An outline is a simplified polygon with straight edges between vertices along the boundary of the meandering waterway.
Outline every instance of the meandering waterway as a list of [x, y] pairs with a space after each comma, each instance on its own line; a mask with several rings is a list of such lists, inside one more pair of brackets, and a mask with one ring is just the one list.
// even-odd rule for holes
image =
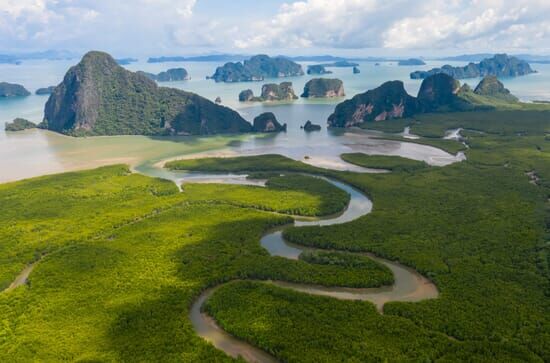
[[[363, 253], [374, 260], [388, 267], [394, 275], [394, 284], [377, 288], [326, 287], [306, 284], [300, 284], [281, 281], [268, 281], [267, 283], [305, 293], [324, 296], [328, 296], [340, 299], [369, 301], [376, 305], [379, 312], [383, 311], [384, 303], [392, 301], [417, 301], [436, 298], [438, 294], [437, 287], [429, 280], [414, 270], [397, 262], [380, 258], [372, 254]], [[227, 333], [218, 325], [214, 319], [201, 310], [203, 305], [222, 284], [204, 291], [193, 304], [190, 311], [190, 319], [197, 334], [211, 343], [217, 348], [234, 357], [242, 357], [249, 362], [277, 362], [276, 358], [264, 351]], [[345, 223], [370, 213], [372, 209], [372, 203], [369, 198], [358, 190], [342, 182], [326, 178], [322, 178], [351, 195], [348, 207], [340, 215], [313, 220], [302, 220], [298, 219], [293, 222], [295, 226], [309, 226], [316, 225], [325, 226]], [[288, 225], [270, 231], [261, 238], [260, 243], [272, 256], [279, 256], [291, 259], [298, 259], [301, 253], [306, 250], [316, 250], [288, 243], [283, 237], [283, 232]]]

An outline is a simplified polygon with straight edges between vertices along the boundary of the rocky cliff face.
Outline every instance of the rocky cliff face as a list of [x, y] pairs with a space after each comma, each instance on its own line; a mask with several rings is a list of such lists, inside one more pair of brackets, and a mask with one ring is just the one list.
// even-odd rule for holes
[[252, 90], [251, 89], [247, 89], [240, 92], [238, 98], [240, 102], [250, 102], [254, 100], [254, 94]]
[[294, 94], [293, 86], [291, 82], [283, 82], [278, 85], [276, 84], [267, 84], [263, 85], [261, 95], [261, 99], [265, 101], [272, 101], [293, 100], [299, 98]]
[[426, 78], [422, 83], [418, 95], [419, 109], [423, 112], [439, 111], [443, 108], [447, 108], [457, 110], [462, 109], [461, 103], [464, 103], [457, 95], [460, 89], [460, 82], [445, 74], [441, 73]]
[[130, 72], [118, 65], [110, 55], [100, 52], [88, 52], [78, 64], [70, 68], [61, 84], [57, 86], [46, 103], [44, 120], [41, 126], [54, 131], [77, 136], [86, 135], [111, 135], [132, 134], [155, 135], [178, 134], [208, 134], [246, 132], [251, 131], [251, 125], [236, 112], [230, 109], [216, 104], [195, 94], [176, 89], [160, 87], [153, 81], [141, 74]]
[[315, 78], [307, 82], [305, 86], [301, 97], [308, 98], [321, 98], [344, 97], [345, 95], [344, 88], [342, 80], [337, 79]]
[[377, 88], [355, 96], [351, 99], [338, 104], [333, 114], [329, 116], [328, 123], [331, 127], [351, 127], [365, 122], [374, 121], [380, 121], [395, 118], [409, 117], [418, 111], [418, 104], [417, 99], [407, 94], [402, 81], [389, 81]]
[[432, 75], [439, 73], [444, 73], [456, 79], [474, 78], [492, 75], [499, 77], [512, 77], [525, 75], [535, 73], [527, 62], [514, 57], [509, 56], [505, 54], [498, 54], [493, 57], [485, 59], [478, 63], [470, 63], [463, 67], [455, 67], [448, 65], [427, 71], [416, 71], [411, 73], [410, 76], [413, 79], [424, 79]]
[[270, 112], [265, 112], [256, 117], [253, 121], [253, 130], [256, 132], [275, 132], [286, 131], [287, 127], [286, 123], [282, 125], [278, 122], [274, 114]]
[[258, 55], [246, 60], [243, 63], [239, 62], [235, 63], [229, 62], [223, 66], [217, 68], [215, 74], [210, 78], [218, 82], [234, 82], [261, 81], [267, 78], [279, 78], [284, 77], [299, 76], [304, 74], [302, 67], [298, 64], [288, 59], [281, 57], [272, 58], [266, 55]]
[[298, 98], [295, 94], [293, 88], [292, 82], [283, 82], [279, 84], [266, 84], [262, 86], [261, 96], [258, 97], [254, 96], [253, 91], [249, 89], [241, 91], [239, 95], [239, 101], [244, 102], [258, 102], [281, 101], [287, 101], [294, 100]]
[[21, 85], [17, 84], [13, 84], [5, 82], [0, 82], [0, 97], [7, 98], [14, 97], [18, 97], [27, 96], [31, 93], [27, 90]]
[[439, 73], [426, 78], [422, 83], [417, 97], [410, 96], [406, 91], [401, 81], [386, 82], [379, 87], [356, 96], [337, 105], [333, 114], [329, 116], [328, 123], [330, 127], [350, 127], [366, 122], [381, 121], [390, 119], [410, 117], [416, 114], [431, 112], [454, 112], [481, 109], [485, 110], [495, 108], [495, 101], [510, 103], [517, 101], [495, 77], [486, 77], [476, 88], [475, 92], [467, 85], [460, 86], [459, 82], [450, 76]]

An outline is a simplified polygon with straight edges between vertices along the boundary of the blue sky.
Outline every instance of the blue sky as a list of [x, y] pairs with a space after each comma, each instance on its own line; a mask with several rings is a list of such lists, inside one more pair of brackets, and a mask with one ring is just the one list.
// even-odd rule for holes
[[550, 0], [426, 0], [420, 1], [396, 0], [206, 0], [0, 0], [0, 52], [60, 49], [82, 52], [91, 49], [101, 49], [119, 56], [130, 56], [179, 54], [186, 55], [218, 52], [286, 54], [385, 55], [428, 55], [491, 52], [550, 54]]

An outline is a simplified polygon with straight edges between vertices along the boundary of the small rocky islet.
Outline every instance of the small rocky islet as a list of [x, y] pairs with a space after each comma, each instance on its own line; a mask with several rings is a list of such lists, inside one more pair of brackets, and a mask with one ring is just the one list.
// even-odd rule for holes
[[314, 124], [309, 120], [300, 128], [307, 132], [318, 131], [319, 131], [322, 129], [320, 125], [316, 124]]
[[307, 69], [307, 74], [310, 75], [318, 75], [331, 74], [332, 72], [333, 71], [329, 71], [322, 65], [309, 65]]
[[22, 118], [16, 118], [11, 122], [12, 123], [8, 122], [5, 124], [5, 131], [14, 132], [21, 131], [29, 129], [33, 129], [37, 127], [38, 126], [34, 123], [26, 119]]
[[310, 80], [305, 84], [303, 93], [302, 93], [301, 97], [306, 98], [325, 98], [344, 97], [345, 95], [343, 83], [340, 79], [315, 78]]
[[255, 97], [253, 91], [249, 89], [241, 91], [238, 98], [240, 102], [259, 102], [282, 101], [290, 101], [298, 99], [294, 91], [292, 82], [283, 82], [279, 84], [271, 83], [262, 85], [261, 96]]
[[287, 128], [287, 124], [280, 124], [277, 119], [275, 115], [271, 112], [266, 112], [257, 116], [253, 121], [253, 131], [262, 133], [279, 132], [286, 132]]

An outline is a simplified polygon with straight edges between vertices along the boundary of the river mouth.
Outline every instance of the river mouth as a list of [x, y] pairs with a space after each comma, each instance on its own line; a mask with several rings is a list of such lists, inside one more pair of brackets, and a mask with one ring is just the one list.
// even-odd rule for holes
[[[369, 301], [374, 304], [379, 312], [383, 314], [383, 307], [385, 303], [393, 301], [414, 302], [438, 297], [437, 287], [431, 281], [414, 270], [395, 261], [390, 261], [376, 256], [370, 253], [358, 253], [384, 265], [392, 271], [394, 278], [394, 284], [375, 288], [330, 287], [281, 281], [263, 281], [279, 287], [314, 295], [325, 296], [345, 300]], [[212, 317], [202, 311], [203, 305], [218, 288], [226, 284], [224, 283], [212, 288], [205, 290], [192, 304], [189, 316], [191, 322], [197, 334], [230, 356], [237, 358], [241, 357], [249, 362], [256, 362], [265, 363], [277, 362], [276, 358], [262, 350], [225, 332]], [[346, 192], [350, 195], [350, 201], [347, 208], [339, 214], [329, 217], [305, 220], [296, 219], [293, 225], [297, 227], [304, 226], [325, 226], [346, 223], [372, 212], [372, 203], [369, 198], [358, 190], [344, 183], [325, 177], [320, 177]], [[298, 259], [301, 253], [305, 251], [320, 251], [318, 249], [301, 246], [287, 242], [283, 236], [283, 231], [291, 225], [286, 225], [275, 228], [266, 232], [260, 240], [260, 244], [268, 251], [271, 256], [278, 256], [290, 259]]]

